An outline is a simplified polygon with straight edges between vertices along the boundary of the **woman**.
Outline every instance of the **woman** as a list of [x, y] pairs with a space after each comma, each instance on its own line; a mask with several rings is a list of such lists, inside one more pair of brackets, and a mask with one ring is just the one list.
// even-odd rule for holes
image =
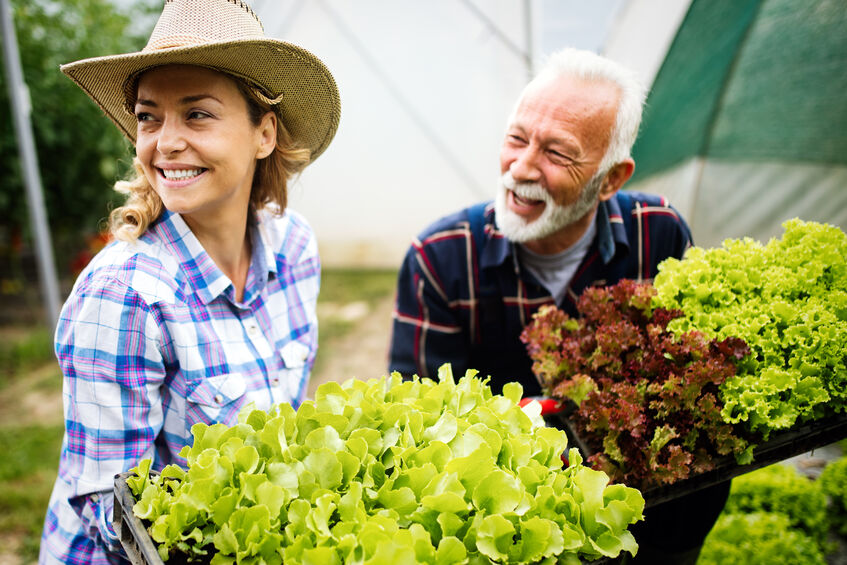
[[320, 270], [315, 237], [303, 218], [286, 209], [286, 180], [316, 158], [331, 141], [339, 120], [338, 92], [331, 75], [317, 58], [296, 46], [265, 38], [259, 20], [241, 0], [168, 0], [148, 44], [142, 52], [84, 60], [62, 67], [99, 105], [136, 146], [135, 179], [115, 185], [129, 196], [125, 205], [113, 211], [109, 220], [115, 241], [97, 255], [79, 277], [61, 313], [56, 335], [56, 352], [64, 377], [65, 432], [58, 476], [47, 513], [40, 555], [40, 563], [112, 563], [124, 560], [111, 524], [114, 476], [150, 456], [156, 469], [171, 463], [185, 464], [179, 450], [192, 441], [190, 429], [196, 422], [233, 424], [240, 409], [250, 402], [263, 409], [280, 402], [301, 403], [317, 347], [316, 303]]

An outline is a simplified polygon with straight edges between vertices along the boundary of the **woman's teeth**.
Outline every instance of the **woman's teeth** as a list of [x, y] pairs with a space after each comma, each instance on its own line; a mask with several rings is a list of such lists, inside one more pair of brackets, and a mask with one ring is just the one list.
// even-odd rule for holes
[[199, 175], [202, 171], [202, 169], [195, 169], [173, 170], [162, 169], [163, 176], [169, 180], [181, 180], [193, 177]]

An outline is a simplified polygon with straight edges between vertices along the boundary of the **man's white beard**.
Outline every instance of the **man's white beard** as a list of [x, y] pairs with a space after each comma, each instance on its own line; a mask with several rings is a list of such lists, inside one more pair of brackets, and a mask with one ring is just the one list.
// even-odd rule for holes
[[[605, 171], [598, 171], [583, 187], [579, 197], [575, 202], [564, 206], [557, 204], [549, 193], [538, 183], [516, 183], [508, 171], [500, 177], [498, 192], [495, 199], [495, 216], [497, 227], [509, 240], [519, 243], [529, 242], [545, 238], [572, 224], [587, 214], [598, 203], [598, 197], [605, 175]], [[509, 189], [522, 198], [543, 201], [545, 205], [541, 215], [533, 221], [528, 222], [509, 208], [507, 202]]]

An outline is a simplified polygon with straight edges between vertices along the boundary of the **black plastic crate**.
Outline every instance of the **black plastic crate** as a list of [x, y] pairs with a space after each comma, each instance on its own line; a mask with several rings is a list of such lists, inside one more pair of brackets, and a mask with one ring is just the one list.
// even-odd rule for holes
[[[671, 484], [648, 488], [642, 491], [647, 507], [671, 500], [731, 479], [735, 477], [847, 438], [847, 413], [808, 423], [785, 431], [772, 433], [769, 441], [757, 445], [753, 452], [753, 461], [746, 465], [738, 465], [732, 456], [723, 457], [717, 460], [715, 467], [711, 470]], [[567, 434], [569, 445], [578, 448], [583, 457], [587, 457], [593, 453], [576, 431], [570, 421], [561, 412], [544, 414], [548, 425], [564, 430]]]
[[142, 522], [133, 512], [133, 507], [136, 501], [126, 482], [127, 478], [135, 474], [130, 472], [125, 472], [115, 476], [113, 526], [130, 561], [134, 565], [165, 565], [158, 553], [155, 545]]
[[[134, 474], [130, 472], [125, 472], [115, 476], [115, 498], [113, 520], [113, 526], [132, 565], [166, 565], [159, 556], [154, 543], [140, 519], [134, 515], [132, 508], [136, 502], [126, 482], [127, 478]], [[611, 559], [603, 558], [603, 559], [587, 562], [586, 565], [605, 565], [617, 562]]]

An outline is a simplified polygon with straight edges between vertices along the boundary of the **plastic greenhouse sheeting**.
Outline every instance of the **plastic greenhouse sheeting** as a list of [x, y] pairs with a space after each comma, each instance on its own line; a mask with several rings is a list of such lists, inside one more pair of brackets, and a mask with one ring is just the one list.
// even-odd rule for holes
[[634, 149], [637, 172], [627, 188], [665, 194], [689, 221], [697, 245], [715, 246], [728, 237], [750, 236], [763, 241], [781, 232], [781, 222], [792, 217], [829, 223], [843, 228], [847, 223], [847, 86], [847, 10], [842, 0], [694, 0], [681, 24], [653, 84], [647, 103], [641, 133]]

